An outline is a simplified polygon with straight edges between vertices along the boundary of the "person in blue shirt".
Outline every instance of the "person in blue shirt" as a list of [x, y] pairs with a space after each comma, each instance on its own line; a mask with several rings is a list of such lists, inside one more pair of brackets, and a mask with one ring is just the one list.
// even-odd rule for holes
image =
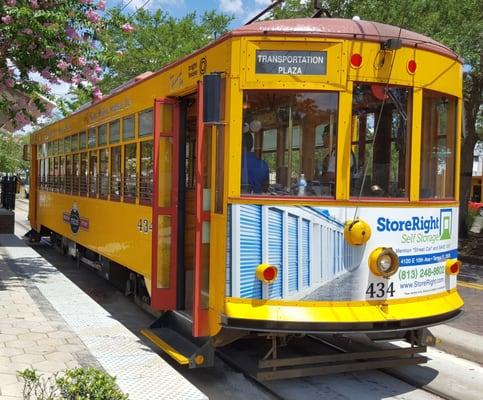
[[269, 169], [267, 163], [263, 160], [259, 159], [255, 153], [251, 151], [253, 147], [253, 139], [252, 134], [248, 131], [244, 131], [243, 135], [242, 144], [242, 193], [261, 193], [268, 189], [269, 179]]

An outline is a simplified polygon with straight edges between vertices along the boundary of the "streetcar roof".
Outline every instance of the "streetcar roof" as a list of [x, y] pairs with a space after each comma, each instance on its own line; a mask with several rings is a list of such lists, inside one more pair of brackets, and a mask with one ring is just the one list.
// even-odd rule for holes
[[285, 36], [307, 36], [329, 38], [361, 40], [376, 42], [383, 42], [389, 39], [399, 38], [402, 42], [403, 46], [427, 50], [434, 52], [463, 61], [456, 53], [446, 46], [424, 35], [395, 26], [377, 22], [370, 21], [335, 18], [302, 18], [298, 19], [272, 20], [260, 21], [235, 29], [228, 35], [239, 36], [245, 36], [265, 34]]

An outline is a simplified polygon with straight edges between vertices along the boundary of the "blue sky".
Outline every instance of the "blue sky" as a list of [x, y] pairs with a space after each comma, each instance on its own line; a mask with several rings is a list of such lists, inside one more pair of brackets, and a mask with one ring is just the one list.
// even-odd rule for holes
[[196, 11], [201, 14], [205, 11], [213, 10], [234, 16], [235, 20], [231, 23], [230, 28], [233, 29], [242, 25], [251, 18], [263, 9], [270, 4], [271, 0], [121, 0], [107, 0], [108, 6], [113, 6], [117, 4], [127, 5], [125, 9], [133, 13], [138, 7], [143, 7], [151, 10], [160, 9], [175, 17], [181, 17], [192, 11]]

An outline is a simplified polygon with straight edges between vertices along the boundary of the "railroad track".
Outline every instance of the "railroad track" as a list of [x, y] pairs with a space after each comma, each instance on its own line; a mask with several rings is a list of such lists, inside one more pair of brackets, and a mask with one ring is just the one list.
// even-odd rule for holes
[[[242, 373], [255, 384], [259, 386], [276, 398], [286, 400], [297, 398], [345, 398], [349, 399], [358, 398], [391, 398], [396, 393], [403, 395], [405, 399], [451, 399], [451, 396], [446, 396], [427, 388], [422, 388], [406, 379], [393, 370], [384, 369], [311, 376], [291, 379], [271, 380], [259, 380], [256, 373], [257, 367], [254, 363], [267, 349], [260, 345], [258, 349], [255, 340], [243, 344], [243, 340], [235, 345], [228, 346], [217, 351], [217, 356], [234, 369]], [[300, 357], [319, 352], [334, 356], [341, 355], [349, 350], [314, 336], [308, 336], [306, 343], [302, 346], [285, 349], [286, 353], [293, 357]], [[370, 393], [369, 397], [363, 393]]]

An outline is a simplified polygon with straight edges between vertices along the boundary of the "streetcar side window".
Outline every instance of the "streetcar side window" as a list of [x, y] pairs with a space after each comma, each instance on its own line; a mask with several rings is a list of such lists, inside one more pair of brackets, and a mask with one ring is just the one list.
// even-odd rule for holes
[[153, 132], [153, 111], [154, 110], [150, 109], [139, 113], [138, 117], [139, 135], [140, 136], [144, 136], [151, 135]]
[[140, 177], [140, 186], [139, 191], [140, 201], [146, 203], [150, 203], [152, 198], [153, 176], [153, 140], [145, 141], [140, 143], [141, 148]]
[[108, 172], [109, 154], [109, 148], [104, 148], [99, 150], [99, 159], [100, 163], [99, 168], [99, 193], [100, 197], [106, 199], [109, 194], [109, 176]]
[[121, 172], [121, 146], [111, 147], [111, 185], [110, 189], [111, 195], [111, 200], [119, 200], [121, 195], [121, 183], [122, 179]]
[[96, 128], [90, 128], [88, 131], [88, 136], [87, 141], [89, 149], [90, 148], [96, 147]]
[[82, 152], [80, 155], [80, 184], [79, 188], [80, 194], [81, 196], [85, 196], [87, 195], [88, 187], [88, 152]]
[[280, 196], [287, 195], [312, 196], [333, 198], [335, 194], [337, 127], [336, 123], [338, 116], [338, 92], [292, 92], [270, 91], [245, 91], [244, 100], [241, 164], [241, 194], [246, 195], [267, 193]]
[[89, 152], [89, 196], [92, 197], [96, 197], [98, 192], [97, 188], [98, 178], [97, 155], [97, 151], [95, 150]]
[[64, 192], [65, 190], [65, 158], [66, 157], [63, 156], [59, 157], [59, 190], [60, 192]]
[[118, 143], [120, 139], [120, 121], [119, 119], [109, 123], [109, 143]]
[[455, 197], [454, 174], [455, 176], [455, 161], [457, 122], [457, 103], [456, 98], [424, 90], [423, 95], [422, 130], [421, 155], [420, 186], [420, 199], [451, 199]]
[[66, 193], [70, 194], [72, 191], [72, 156], [68, 154], [65, 158], [65, 189]]
[[76, 134], [72, 136], [71, 141], [71, 151], [74, 152], [78, 151], [79, 149], [79, 136], [80, 135]]
[[71, 137], [69, 136], [64, 139], [64, 152], [66, 153], [70, 153], [71, 151]]
[[124, 118], [123, 117], [122, 128], [122, 136], [123, 140], [128, 140], [133, 139], [135, 135], [134, 116], [129, 116]]
[[80, 133], [79, 134], [79, 149], [86, 149], [87, 145], [87, 139], [86, 132], [82, 132]]
[[137, 196], [137, 159], [136, 155], [137, 151], [137, 143], [132, 143], [124, 146], [124, 186], [123, 190], [124, 194], [124, 200], [130, 202], [134, 202]]
[[352, 111], [351, 179], [350, 184], [350, 197], [366, 197], [407, 198], [409, 194], [409, 188], [411, 109], [412, 90], [408, 88], [373, 84], [360, 83], [354, 85]]
[[103, 124], [98, 127], [98, 146], [106, 145], [107, 143], [107, 124]]
[[73, 155], [73, 159], [72, 172], [73, 177], [72, 194], [76, 195], [79, 194], [79, 182], [80, 174], [79, 157], [79, 153]]

